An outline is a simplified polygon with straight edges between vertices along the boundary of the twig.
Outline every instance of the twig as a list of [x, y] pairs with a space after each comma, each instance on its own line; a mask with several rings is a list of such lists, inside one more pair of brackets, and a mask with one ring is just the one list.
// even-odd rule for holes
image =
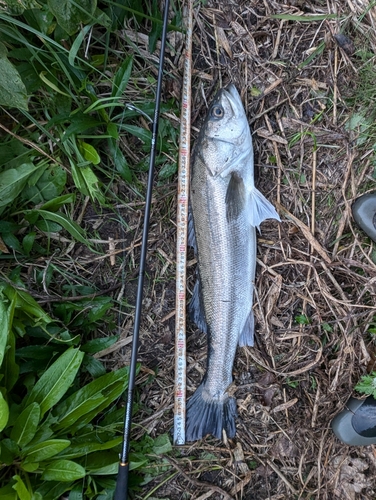
[[219, 487], [206, 482], [202, 482], [196, 479], [191, 477], [183, 471], [177, 463], [171, 457], [164, 456], [164, 458], [168, 460], [173, 467], [188, 481], [194, 485], [199, 488], [207, 488], [220, 494], [224, 497], [225, 500], [233, 500], [235, 499], [225, 491]]

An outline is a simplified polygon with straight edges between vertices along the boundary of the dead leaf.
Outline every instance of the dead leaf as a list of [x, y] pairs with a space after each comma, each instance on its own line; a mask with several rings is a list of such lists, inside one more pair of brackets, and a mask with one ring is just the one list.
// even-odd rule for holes
[[336, 497], [342, 500], [355, 500], [358, 498], [357, 494], [362, 492], [363, 489], [373, 486], [373, 481], [367, 478], [363, 472], [368, 469], [368, 465], [365, 461], [358, 458], [352, 458], [346, 455], [334, 457], [331, 463], [331, 473], [335, 478], [335, 486], [334, 493]]

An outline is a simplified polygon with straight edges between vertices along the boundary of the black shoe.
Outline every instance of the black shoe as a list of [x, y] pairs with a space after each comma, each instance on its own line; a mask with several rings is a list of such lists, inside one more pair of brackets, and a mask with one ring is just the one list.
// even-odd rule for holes
[[353, 216], [355, 220], [358, 225], [372, 240], [376, 242], [376, 191], [363, 195], [356, 199], [352, 206], [352, 210]]
[[376, 401], [371, 395], [363, 400], [352, 398], [348, 401], [344, 410], [337, 415], [332, 421], [331, 426], [335, 434], [340, 440], [349, 445], [367, 445], [376, 444]]

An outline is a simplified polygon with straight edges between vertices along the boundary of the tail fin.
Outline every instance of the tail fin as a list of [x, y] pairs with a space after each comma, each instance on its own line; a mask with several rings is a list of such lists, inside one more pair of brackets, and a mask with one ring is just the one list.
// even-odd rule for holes
[[237, 415], [235, 399], [225, 394], [221, 400], [210, 398], [206, 390], [203, 382], [189, 400], [186, 409], [186, 441], [194, 441], [203, 438], [206, 434], [211, 434], [217, 438], [222, 440], [222, 430], [224, 429], [229, 438], [233, 438], [236, 432], [235, 421]]
[[250, 222], [253, 227], [257, 227], [266, 219], [275, 219], [280, 222], [280, 218], [273, 205], [265, 198], [263, 194], [254, 187], [251, 191], [250, 194], [249, 210]]

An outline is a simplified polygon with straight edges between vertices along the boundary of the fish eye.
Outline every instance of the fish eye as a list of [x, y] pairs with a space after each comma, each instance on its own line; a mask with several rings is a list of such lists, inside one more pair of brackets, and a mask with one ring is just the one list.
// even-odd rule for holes
[[215, 105], [212, 109], [211, 113], [212, 117], [218, 119], [223, 117], [224, 115], [224, 111], [221, 105]]

